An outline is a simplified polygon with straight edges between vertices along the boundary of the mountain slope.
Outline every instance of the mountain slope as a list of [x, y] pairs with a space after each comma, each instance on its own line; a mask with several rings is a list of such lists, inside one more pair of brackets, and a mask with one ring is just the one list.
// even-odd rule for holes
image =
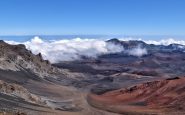
[[[0, 97], [1, 103], [0, 110], [9, 113], [13, 113], [22, 112], [26, 114], [40, 114], [44, 113], [53, 114], [58, 114], [67, 113], [65, 114], [81, 113], [81, 107], [80, 107], [83, 102], [77, 102], [83, 98], [79, 92], [73, 87], [68, 86], [68, 87], [64, 86], [57, 82], [57, 78], [64, 79], [71, 79], [67, 78], [73, 74], [65, 70], [59, 69], [51, 65], [48, 60], [43, 60], [41, 54], [35, 55], [30, 52], [32, 51], [27, 50], [24, 45], [10, 45], [4, 42], [5, 41], [0, 41], [0, 80], [2, 80], [0, 86]], [[36, 99], [38, 101], [32, 101]]]
[[181, 115], [185, 114], [185, 109], [184, 105], [185, 99], [185, 79], [184, 77], [180, 78], [176, 77], [178, 78], [173, 78], [169, 79], [150, 82], [148, 82], [134, 86], [128, 88], [124, 88], [112, 91], [109, 91], [103, 94], [99, 95], [93, 94], [89, 94], [88, 98], [88, 102], [93, 106], [109, 111], [125, 114], [154, 114], [169, 115], [176, 114]]

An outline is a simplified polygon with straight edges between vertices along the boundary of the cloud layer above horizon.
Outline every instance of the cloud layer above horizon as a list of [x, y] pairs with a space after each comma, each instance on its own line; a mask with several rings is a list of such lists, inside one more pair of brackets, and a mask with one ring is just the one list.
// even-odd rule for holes
[[80, 59], [83, 56], [94, 58], [95, 58], [100, 55], [105, 54], [107, 54], [121, 52], [124, 50], [122, 46], [113, 44], [114, 43], [108, 43], [103, 40], [89, 39], [82, 39], [78, 38], [72, 39], [65, 39], [59, 40], [45, 41], [38, 37], [35, 37], [29, 41], [23, 42], [22, 43], [13, 41], [6, 41], [7, 43], [12, 44], [23, 44], [27, 47], [26, 48], [30, 50], [35, 54], [41, 53], [43, 57], [43, 58], [48, 60], [52, 63], [56, 63], [62, 61], [71, 61]]
[[[139, 46], [135, 48], [128, 50], [124, 50], [124, 49], [121, 45], [115, 44], [108, 42], [105, 41], [107, 40], [97, 39], [84, 39], [78, 38], [72, 39], [68, 39], [54, 40], [46, 41], [37, 36], [32, 39], [28, 41], [24, 42], [8, 41], [4, 41], [10, 44], [23, 44], [27, 47], [26, 48], [30, 50], [35, 54], [41, 53], [44, 59], [48, 60], [52, 63], [56, 63], [62, 61], [70, 61], [77, 60], [81, 59], [82, 56], [90, 57], [91, 58], [95, 58], [100, 55], [105, 54], [109, 54], [113, 53], [124, 52], [128, 54], [129, 55], [131, 55], [139, 57], [147, 54], [147, 49], [139, 47]], [[185, 41], [181, 40], [182, 41], [178, 41], [173, 39], [165, 39], [167, 40], [155, 41], [153, 40], [143, 41], [149, 44], [162, 45], [168, 45], [174, 43], [178, 44], [185, 45]], [[130, 39], [126, 38], [124, 39], [119, 39], [126, 41]]]

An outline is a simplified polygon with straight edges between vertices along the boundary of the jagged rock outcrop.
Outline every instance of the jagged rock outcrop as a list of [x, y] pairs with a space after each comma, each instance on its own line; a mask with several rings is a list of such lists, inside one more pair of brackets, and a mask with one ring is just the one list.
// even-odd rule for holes
[[23, 70], [27, 70], [31, 71], [41, 77], [48, 76], [50, 75], [48, 74], [52, 74], [58, 71], [58, 69], [51, 66], [50, 62], [47, 60], [43, 60], [41, 53], [40, 53], [36, 55], [32, 54], [32, 52], [28, 50], [27, 50], [25, 46], [21, 44], [19, 45], [10, 45], [1, 40], [0, 43], [0, 69], [6, 70], [19, 71]]
[[0, 93], [1, 93], [12, 96], [16, 98], [18, 97], [23, 99], [28, 102], [39, 104], [45, 105], [44, 101], [43, 100], [42, 101], [40, 97], [31, 93], [26, 89], [22, 86], [15, 84], [7, 83], [1, 80], [0, 81]]

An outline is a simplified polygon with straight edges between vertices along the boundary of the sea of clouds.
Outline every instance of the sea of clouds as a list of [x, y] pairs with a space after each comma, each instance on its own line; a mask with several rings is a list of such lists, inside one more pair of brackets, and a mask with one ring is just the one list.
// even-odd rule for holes
[[[129, 55], [137, 56], [139, 57], [147, 54], [147, 49], [143, 48], [142, 48], [139, 46], [135, 48], [128, 50], [123, 50], [125, 49], [121, 46], [117, 44], [109, 43], [111, 42], [106, 42], [106, 40], [100, 39], [83, 39], [79, 38], [71, 39], [51, 40], [44, 40], [37, 36], [32, 39], [28, 41], [24, 42], [8, 41], [4, 41], [10, 44], [23, 44], [27, 47], [26, 48], [30, 50], [35, 54], [41, 53], [43, 57], [43, 58], [48, 60], [52, 63], [56, 63], [62, 61], [68, 61], [79, 60], [83, 56], [94, 58], [95, 58], [100, 55], [104, 54], [108, 54], [115, 53], [124, 52], [128, 54]], [[162, 45], [168, 45], [174, 43], [185, 45], [185, 41], [182, 40], [178, 41], [177, 41], [173, 39], [165, 39], [167, 40], [153, 41], [154, 40], [143, 41], [149, 44]], [[124, 39], [119, 39], [122, 40], [130, 40], [133, 38], [126, 38]]]
[[80, 59], [82, 55], [83, 56], [95, 58], [100, 55], [105, 54], [121, 52], [124, 50], [122, 46], [113, 44], [114, 43], [108, 43], [103, 40], [91, 39], [82, 39], [78, 38], [72, 39], [65, 39], [59, 40], [45, 41], [40, 38], [37, 36], [32, 39], [28, 41], [24, 42], [6, 41], [7, 43], [12, 44], [23, 44], [27, 47], [26, 48], [30, 50], [35, 54], [41, 53], [44, 59], [46, 59], [53, 63], [56, 63], [62, 61], [71, 61]]

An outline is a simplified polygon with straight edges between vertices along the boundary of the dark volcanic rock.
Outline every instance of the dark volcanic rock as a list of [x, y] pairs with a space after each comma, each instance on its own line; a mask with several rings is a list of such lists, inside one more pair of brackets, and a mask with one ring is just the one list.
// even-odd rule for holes
[[146, 42], [135, 40], [125, 41], [121, 41], [115, 38], [107, 41], [108, 43], [112, 43], [122, 45], [125, 49], [129, 49], [134, 48], [139, 46], [142, 47], [146, 47], [149, 45], [145, 43]]
[[145, 48], [149, 51], [153, 51], [151, 52], [156, 51], [168, 51], [166, 52], [171, 51], [178, 51], [182, 52], [185, 51], [185, 47], [184, 45], [176, 44], [171, 44], [167, 46], [162, 45], [146, 44], [145, 42], [137, 40], [123, 41], [121, 41], [115, 38], [111, 39], [106, 42], [111, 43], [117, 44], [122, 46], [126, 49], [130, 49], [133, 48], [138, 47], [138, 46], [142, 48]]

